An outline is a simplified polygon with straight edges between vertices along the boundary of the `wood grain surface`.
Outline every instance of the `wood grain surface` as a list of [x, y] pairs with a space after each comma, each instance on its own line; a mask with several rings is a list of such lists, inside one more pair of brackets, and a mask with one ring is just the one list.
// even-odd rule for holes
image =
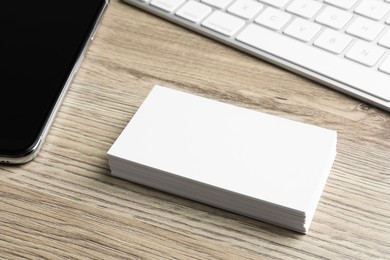
[[[390, 259], [390, 113], [386, 112], [206, 38], [127, 5], [117, 0], [113, 0], [104, 16], [101, 26], [75, 78], [38, 157], [31, 162], [20, 166], [0, 165], [0, 259], [272, 259]], [[155, 84], [165, 86], [247, 108], [331, 129], [338, 130], [338, 153], [308, 235], [303, 235], [272, 225], [111, 177], [106, 154], [108, 150]]]

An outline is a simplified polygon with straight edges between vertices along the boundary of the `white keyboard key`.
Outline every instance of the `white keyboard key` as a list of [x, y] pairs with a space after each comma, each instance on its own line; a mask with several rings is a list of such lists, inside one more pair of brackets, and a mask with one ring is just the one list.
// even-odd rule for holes
[[384, 53], [384, 50], [379, 47], [376, 46], [362, 41], [357, 41], [352, 47], [346, 54], [346, 57], [350, 59], [360, 63], [364, 65], [372, 67], [373, 66], [377, 63]]
[[186, 1], [184, 0], [152, 0], [150, 4], [154, 6], [159, 8], [168, 12], [172, 12], [182, 4]]
[[368, 41], [373, 41], [379, 34], [384, 28], [385, 27], [381, 24], [365, 18], [359, 17], [358, 16], [347, 29], [346, 32], [350, 34], [361, 38]]
[[228, 12], [235, 14], [241, 17], [246, 19], [250, 19], [254, 17], [262, 8], [263, 10], [264, 5], [256, 1], [252, 0], [237, 0], [228, 8]]
[[385, 47], [390, 48], [390, 28], [380, 39], [378, 42], [378, 44]]
[[233, 1], [231, 0], [202, 0], [202, 2], [203, 2], [218, 8], [221, 9], [227, 8], [225, 7]]
[[373, 19], [376, 20], [380, 20], [389, 12], [390, 8], [390, 4], [385, 3], [381, 1], [375, 0], [364, 0], [356, 7], [355, 12], [357, 13]]
[[307, 42], [309, 41], [320, 31], [321, 27], [320, 25], [314, 23], [301, 18], [296, 18], [293, 22], [289, 24], [289, 25], [284, 31], [284, 33], [297, 39]]
[[321, 74], [334, 80], [376, 96], [386, 101], [390, 101], [390, 80], [388, 75], [375, 70], [368, 69], [356, 63], [356, 64], [338, 56], [326, 52], [272, 31], [254, 24], [250, 24], [238, 35], [237, 40], [238, 40], [262, 51], [312, 71], [316, 71], [321, 72]]
[[328, 6], [319, 14], [315, 20], [318, 22], [338, 30], [342, 29], [352, 17], [352, 14], [346, 11], [344, 11], [334, 7]]
[[308, 19], [312, 17], [321, 9], [322, 5], [320, 2], [312, 0], [295, 0], [287, 7], [287, 11], [292, 13], [303, 17]]
[[390, 74], [390, 57], [386, 57], [388, 58], [383, 62], [379, 68], [380, 71]]
[[346, 10], [350, 9], [356, 4], [357, 0], [325, 0], [325, 3], [327, 3], [335, 6]]
[[278, 8], [282, 8], [291, 0], [259, 0], [262, 2]]
[[390, 24], [390, 16], [389, 16], [386, 21], [387, 24]]
[[270, 7], [266, 9], [256, 18], [255, 22], [274, 30], [280, 30], [291, 18], [293, 16], [285, 12], [280, 11], [274, 8]]
[[245, 20], [238, 18], [237, 17], [218, 10], [217, 10], [205, 19], [202, 24], [203, 26], [220, 33], [226, 36], [232, 36], [245, 24]]
[[179, 9], [175, 14], [179, 16], [195, 23], [197, 23], [204, 19], [206, 16], [212, 12], [212, 8], [199, 2], [191, 0], [192, 1], [189, 1]]
[[314, 45], [334, 53], [338, 54], [342, 53], [352, 40], [352, 37], [349, 36], [343, 33], [338, 32], [330, 29], [325, 29], [318, 38], [314, 41]]

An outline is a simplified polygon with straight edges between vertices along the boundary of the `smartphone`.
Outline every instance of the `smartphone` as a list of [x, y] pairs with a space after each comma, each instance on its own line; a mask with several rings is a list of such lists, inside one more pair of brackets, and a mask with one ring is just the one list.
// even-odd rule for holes
[[63, 1], [41, 0], [37, 1], [25, 0], [18, 1], [5, 1], [1, 5], [2, 13], [0, 17], [1, 38], [0, 43], [0, 77], [1, 81], [0, 96], [0, 163], [7, 163], [18, 164], [28, 162], [34, 158], [42, 145], [59, 107], [75, 73], [96, 30], [98, 24], [110, 0], [69, 0]]

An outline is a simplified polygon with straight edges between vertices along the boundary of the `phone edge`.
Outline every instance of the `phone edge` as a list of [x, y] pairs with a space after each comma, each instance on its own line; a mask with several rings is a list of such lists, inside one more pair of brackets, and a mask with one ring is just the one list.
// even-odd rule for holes
[[79, 69], [79, 68], [92, 41], [96, 33], [101, 21], [104, 14], [109, 4], [110, 0], [105, 0], [104, 6], [103, 6], [86, 43], [85, 44], [82, 51], [79, 56], [73, 67], [61, 92], [41, 133], [32, 147], [24, 152], [25, 153], [15, 156], [8, 156], [0, 155], [0, 163], [7, 164], [21, 164], [26, 163], [34, 159], [38, 154], [47, 136], [50, 129], [67, 93], [73, 80], [75, 75]]

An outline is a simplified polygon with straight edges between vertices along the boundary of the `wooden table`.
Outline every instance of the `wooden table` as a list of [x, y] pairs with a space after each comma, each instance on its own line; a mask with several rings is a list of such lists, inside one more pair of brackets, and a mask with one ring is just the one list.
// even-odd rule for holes
[[[41, 258], [114, 259], [118, 258], [171, 259], [312, 259], [390, 259], [390, 113], [384, 111], [225, 46], [120, 2], [113, 0], [104, 16], [102, 24], [68, 93], [38, 157], [32, 162], [19, 166], [0, 166], [0, 258]], [[302, 235], [289, 230], [111, 177], [106, 154], [108, 150], [155, 84], [161, 85], [278, 116], [317, 125], [338, 131], [338, 153], [308, 235]]]

